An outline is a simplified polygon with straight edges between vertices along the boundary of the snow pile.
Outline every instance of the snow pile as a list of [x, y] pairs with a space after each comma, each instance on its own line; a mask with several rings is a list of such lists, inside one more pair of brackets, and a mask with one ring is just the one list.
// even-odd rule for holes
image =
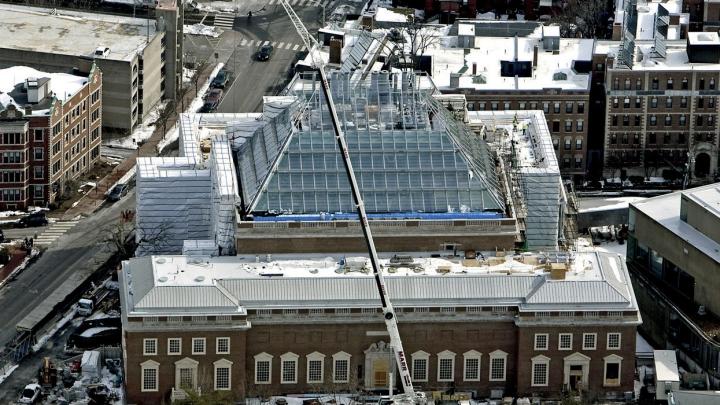
[[183, 25], [183, 33], [191, 35], [198, 35], [207, 36], [215, 38], [219, 37], [221, 34], [216, 27], [212, 26], [208, 26], [200, 23], [192, 25]]
[[4, 370], [3, 374], [0, 375], [0, 384], [2, 384], [6, 379], [10, 377], [10, 376], [19, 366], [16, 364]]
[[44, 335], [37, 339], [37, 343], [32, 346], [32, 351], [35, 352], [39, 351], [52, 336], [53, 336], [69, 322], [75, 317], [76, 313], [76, 309], [75, 307], [71, 310], [62, 318]]
[[47, 73], [25, 66], [15, 66], [10, 68], [0, 69], [0, 92], [5, 93], [0, 95], [0, 103], [4, 106], [10, 103], [17, 104], [8, 93], [12, 92], [17, 84], [24, 83], [27, 78], [50, 78], [49, 89], [59, 100], [66, 100], [82, 88], [87, 82], [87, 77], [78, 76], [62, 73]]
[[140, 144], [151, 137], [155, 130], [156, 126], [156, 122], [159, 117], [161, 110], [167, 105], [167, 101], [157, 104], [144, 118], [142, 124], [138, 125], [131, 135], [120, 138], [103, 138], [102, 142], [104, 146], [129, 149], [137, 149]]
[[609, 198], [605, 199], [606, 204], [594, 207], [582, 208], [578, 211], [581, 213], [620, 209], [627, 209], [630, 203], [641, 201], [645, 199], [645, 197], [633, 196], [629, 196], [627, 197], [619, 197]]
[[476, 18], [478, 20], [495, 20], [496, 18], [496, 16], [494, 12], [488, 12], [484, 13], [477, 13]]
[[379, 7], [376, 12], [375, 20], [381, 22], [407, 22], [407, 16], [403, 14], [395, 12], [385, 8]]
[[183, 74], [182, 79], [183, 83], [190, 83], [196, 72], [196, 70], [183, 67]]

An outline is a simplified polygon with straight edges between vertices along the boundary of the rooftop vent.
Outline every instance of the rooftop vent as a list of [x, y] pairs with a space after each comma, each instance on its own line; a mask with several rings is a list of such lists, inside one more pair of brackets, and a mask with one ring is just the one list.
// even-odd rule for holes
[[560, 81], [567, 80], [567, 74], [562, 72], [558, 72], [558, 73], [553, 74], [553, 80], [556, 81]]
[[205, 280], [205, 276], [200, 275], [194, 278], [195, 283], [196, 282], [203, 282]]

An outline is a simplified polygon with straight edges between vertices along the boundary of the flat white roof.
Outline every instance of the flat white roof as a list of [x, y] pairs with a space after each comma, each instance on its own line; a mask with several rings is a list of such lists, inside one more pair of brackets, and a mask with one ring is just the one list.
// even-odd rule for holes
[[654, 355], [657, 381], [674, 381], [678, 382], [680, 381], [678, 368], [676, 354], [674, 350], [653, 350]]
[[60, 10], [4, 4], [0, 4], [0, 35], [3, 39], [0, 44], [0, 48], [5, 48], [54, 54], [73, 55], [91, 57], [98, 47], [110, 47], [110, 53], [102, 58], [116, 60], [130, 60], [144, 49], [148, 41], [154, 37], [156, 30], [155, 21], [138, 18], [65, 10]]
[[688, 39], [691, 45], [720, 45], [720, 34], [717, 32], [688, 32]]
[[[690, 70], [713, 71], [720, 71], [720, 64], [714, 63], [690, 63], [687, 52], [687, 45], [685, 41], [667, 41], [666, 58], [658, 58], [650, 57], [653, 45], [653, 41], [636, 41], [635, 62], [632, 68], [633, 71], [654, 71]], [[620, 48], [620, 41], [597, 41], [595, 45], [595, 54], [605, 54], [611, 56], [617, 56]], [[639, 60], [639, 54], [643, 55], [642, 60]], [[627, 70], [616, 66], [615, 69]]]
[[[466, 49], [441, 45], [452, 41], [444, 41], [424, 53], [433, 57], [432, 76], [438, 88], [449, 88], [451, 73], [463, 73], [459, 80], [459, 87], [480, 90], [540, 90], [544, 88], [559, 88], [569, 90], [590, 90], [590, 74], [578, 73], [573, 69], [573, 61], [591, 61], [595, 39], [575, 39], [561, 38], [559, 52], [546, 51], [543, 47], [541, 25], [529, 37], [474, 37], [474, 48]], [[533, 67], [532, 77], [519, 77], [516, 84], [516, 77], [502, 77], [501, 72], [501, 61], [514, 61], [515, 40], [518, 44], [518, 61], [533, 62], [534, 47], [538, 46], [538, 58], [537, 65]], [[554, 77], [561, 73], [562, 79]]]

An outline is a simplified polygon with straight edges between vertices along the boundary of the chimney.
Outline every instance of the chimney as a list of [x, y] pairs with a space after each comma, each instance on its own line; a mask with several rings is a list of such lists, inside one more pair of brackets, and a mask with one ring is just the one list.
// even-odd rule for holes
[[459, 78], [463, 75], [459, 73], [451, 73], [450, 76], [450, 88], [458, 88], [460, 87], [459, 82]]
[[28, 105], [27, 104], [24, 108], [24, 113], [27, 117], [27, 115], [32, 115], [33, 111], [32, 106]]
[[533, 70], [537, 68], [538, 62], [538, 55], [539, 49], [538, 45], [534, 45], [533, 50], [533, 61], [532, 66]]
[[473, 63], [472, 66], [472, 74], [474, 77], [477, 73], [477, 67], [476, 63]]

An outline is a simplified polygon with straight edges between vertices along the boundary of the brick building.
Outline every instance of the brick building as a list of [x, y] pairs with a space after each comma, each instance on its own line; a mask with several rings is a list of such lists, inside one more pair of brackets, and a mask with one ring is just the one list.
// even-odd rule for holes
[[64, 74], [48, 74], [24, 67], [3, 69], [0, 74], [6, 77], [13, 77], [16, 81], [6, 93], [0, 112], [0, 145], [2, 181], [0, 181], [0, 209], [23, 209], [30, 205], [45, 206], [54, 202], [69, 182], [91, 169], [100, 155], [102, 116], [102, 71], [93, 65], [87, 77]]
[[718, 173], [718, 83], [720, 79], [720, 38], [717, 33], [690, 32], [685, 41], [669, 41], [661, 45], [653, 41], [636, 41], [629, 57], [633, 62], [624, 62], [620, 56], [621, 42], [598, 42], [595, 49], [596, 56], [604, 59], [606, 99], [606, 112], [604, 155], [604, 176], [614, 178], [630, 176], [677, 178], [683, 175], [688, 160], [693, 177], [705, 179]]
[[552, 139], [561, 173], [566, 177], [580, 180], [586, 174], [591, 81], [590, 77], [594, 40], [560, 38], [559, 26], [542, 26], [535, 23], [507, 22], [483, 22], [460, 20], [450, 33], [456, 35], [457, 44], [452, 47], [437, 46], [424, 52], [429, 55], [433, 80], [443, 93], [462, 94], [467, 98], [467, 109], [471, 111], [543, 110]]
[[[123, 321], [123, 343], [128, 403], [151, 404], [184, 396], [185, 390], [228, 390], [238, 398], [310, 392], [385, 393], [395, 366], [367, 258], [342, 256], [319, 259], [316, 254], [249, 260], [238, 257], [149, 256], [125, 261], [119, 278]], [[477, 259], [420, 257], [381, 258], [394, 307], [398, 313], [400, 332], [417, 390], [466, 392], [475, 398], [522, 395], [558, 398], [563, 390], [579, 390], [591, 398], [622, 397], [633, 388], [636, 327], [641, 321], [623, 260], [616, 255], [590, 252], [568, 257], [566, 253], [501, 257], [489, 253]]]

